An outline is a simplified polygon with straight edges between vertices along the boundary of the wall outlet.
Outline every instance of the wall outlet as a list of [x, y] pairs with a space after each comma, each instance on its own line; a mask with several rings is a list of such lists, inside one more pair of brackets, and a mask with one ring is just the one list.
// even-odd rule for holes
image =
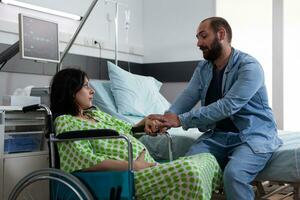
[[92, 40], [92, 46], [95, 47], [99, 48], [99, 44], [102, 49], [103, 47], [103, 42], [99, 40], [93, 39]]
[[92, 46], [97, 47], [99, 46], [98, 41], [94, 39], [92, 39]]

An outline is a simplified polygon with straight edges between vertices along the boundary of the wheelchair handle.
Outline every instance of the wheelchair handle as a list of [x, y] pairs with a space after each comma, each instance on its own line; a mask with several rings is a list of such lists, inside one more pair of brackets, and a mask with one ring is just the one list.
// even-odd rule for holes
[[32, 111], [34, 111], [40, 108], [40, 105], [38, 104], [32, 104], [34, 105], [24, 106], [22, 109], [22, 110], [24, 113]]
[[41, 108], [45, 110], [47, 114], [48, 115], [52, 115], [52, 113], [48, 106], [47, 106], [43, 104], [32, 104], [34, 105], [24, 106], [22, 109], [22, 110], [24, 113], [32, 111], [35, 111]]
[[46, 111], [47, 116], [46, 117], [46, 125], [47, 127], [46, 138], [48, 138], [50, 133], [53, 133], [54, 129], [53, 128], [52, 117], [52, 113], [50, 109], [47, 105], [41, 104], [32, 104], [34, 105], [24, 106], [22, 109], [22, 110], [24, 113], [38, 110], [38, 109], [42, 109]]

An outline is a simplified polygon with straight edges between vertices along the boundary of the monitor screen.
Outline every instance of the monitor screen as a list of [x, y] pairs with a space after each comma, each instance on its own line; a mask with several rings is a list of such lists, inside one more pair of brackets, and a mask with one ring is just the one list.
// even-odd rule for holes
[[52, 62], [59, 63], [60, 61], [59, 45], [58, 34], [58, 24], [54, 22], [48, 21], [50, 20], [39, 19], [35, 17], [28, 16], [22, 15], [24, 14], [19, 14], [19, 26], [20, 46], [20, 50], [21, 58], [34, 60], [39, 61]]

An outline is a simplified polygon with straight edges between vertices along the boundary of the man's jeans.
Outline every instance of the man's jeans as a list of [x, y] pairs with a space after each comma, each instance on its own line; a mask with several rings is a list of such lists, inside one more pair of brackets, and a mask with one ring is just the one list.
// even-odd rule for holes
[[227, 200], [251, 200], [255, 198], [254, 193], [252, 188], [251, 183], [255, 178], [258, 173], [262, 170], [267, 162], [271, 158], [272, 153], [254, 153], [248, 144], [241, 141], [237, 133], [214, 132], [216, 133], [206, 133], [197, 140], [186, 154], [186, 156], [192, 155], [205, 152], [209, 152], [213, 154], [216, 158], [220, 166], [223, 170], [223, 178], [224, 188]]

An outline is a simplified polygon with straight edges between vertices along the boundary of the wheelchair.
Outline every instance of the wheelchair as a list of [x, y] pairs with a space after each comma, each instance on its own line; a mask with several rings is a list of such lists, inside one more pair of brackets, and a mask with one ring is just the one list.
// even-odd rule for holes
[[[46, 114], [45, 122], [46, 124], [45, 137], [48, 142], [49, 148], [50, 168], [41, 169], [28, 174], [17, 183], [9, 195], [9, 200], [26, 199], [32, 200], [37, 199], [64, 200], [70, 199], [71, 200], [82, 200], [107, 199], [111, 200], [122, 199], [135, 199], [134, 183], [133, 162], [132, 146], [130, 140], [125, 136], [113, 130], [107, 129], [77, 131], [73, 131], [60, 134], [56, 136], [54, 132], [53, 122], [51, 110], [46, 105], [40, 104], [23, 107], [24, 112], [34, 111], [40, 109], [44, 110]], [[128, 170], [124, 171], [98, 172], [86, 172], [80, 171], [71, 173], [67, 173], [59, 169], [59, 160], [57, 147], [57, 143], [62, 142], [83, 140], [104, 139], [122, 139], [126, 141], [128, 150]], [[165, 134], [168, 138], [169, 159], [172, 160], [172, 140], [170, 134]], [[142, 131], [141, 129], [137, 128], [132, 132]]]

